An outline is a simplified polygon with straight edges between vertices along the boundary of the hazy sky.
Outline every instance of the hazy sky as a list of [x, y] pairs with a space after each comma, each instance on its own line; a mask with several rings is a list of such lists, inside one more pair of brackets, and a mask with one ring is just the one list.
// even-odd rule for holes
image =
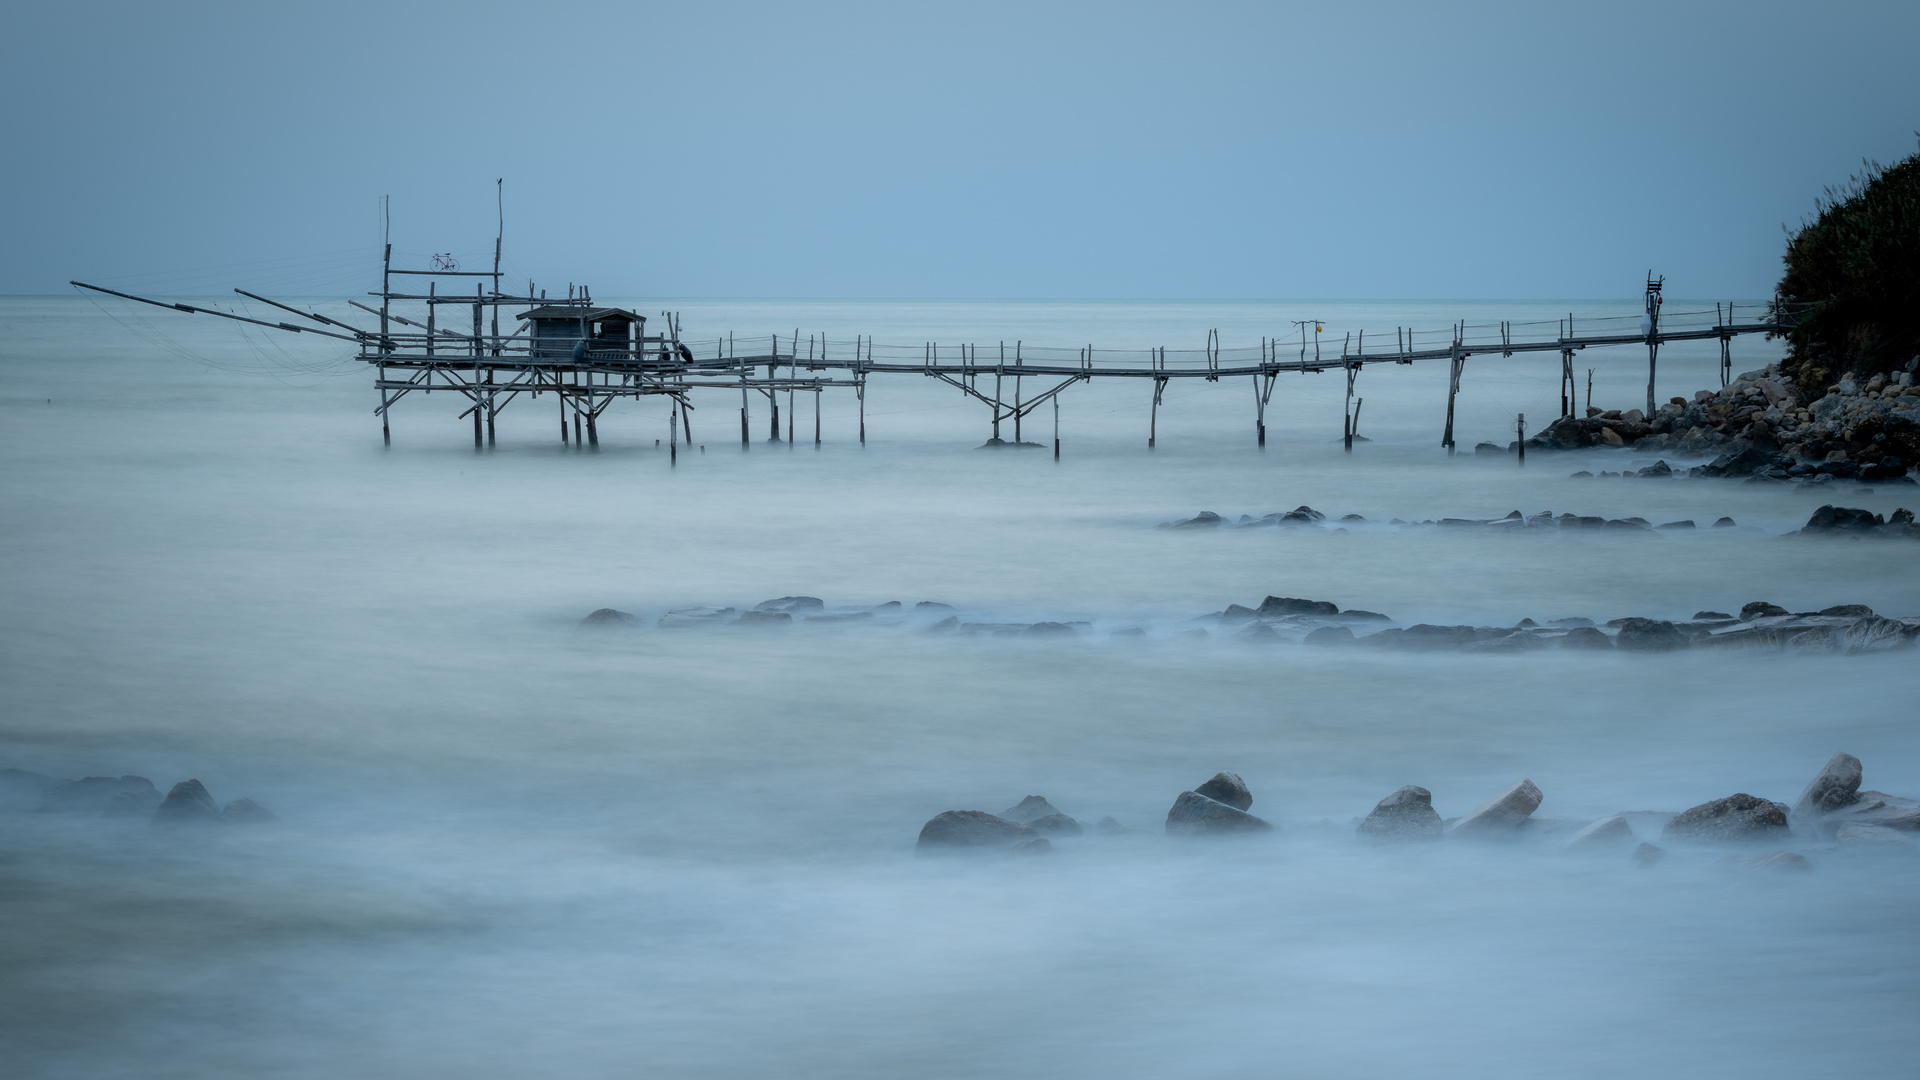
[[64, 292], [66, 279], [216, 292], [232, 284], [345, 293], [369, 286], [380, 195], [391, 194], [396, 256], [417, 265], [432, 251], [490, 254], [496, 177], [506, 178], [508, 268], [556, 289], [584, 280], [605, 296], [1582, 298], [1631, 295], [1651, 267], [1682, 297], [1763, 296], [1777, 275], [1782, 230], [1866, 158], [1911, 154], [1920, 122], [1920, 4], [969, 4], [936, 5], [63, 4], [13, 7], [0, 49], [8, 163], [0, 179], [0, 292]]

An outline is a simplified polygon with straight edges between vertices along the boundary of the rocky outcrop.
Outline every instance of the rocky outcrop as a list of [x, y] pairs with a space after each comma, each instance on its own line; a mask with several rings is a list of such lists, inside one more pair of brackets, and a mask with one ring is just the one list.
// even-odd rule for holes
[[1039, 838], [1036, 831], [1024, 824], [976, 810], [951, 810], [940, 813], [925, 823], [916, 842], [916, 850], [921, 853], [976, 850], [1006, 850], [1014, 845]]
[[251, 799], [243, 797], [229, 802], [221, 811], [219, 817], [223, 823], [241, 825], [266, 823], [277, 821], [278, 817], [265, 807]]
[[1338, 614], [1340, 609], [1337, 605], [1330, 602], [1287, 597], [1270, 596], [1266, 597], [1257, 609], [1256, 614], [1264, 618], [1269, 618], [1299, 615], [1330, 616]]
[[1383, 798], [1357, 827], [1358, 835], [1386, 840], [1408, 840], [1429, 841], [1441, 839], [1444, 829], [1442, 820], [1431, 804], [1431, 794], [1427, 789], [1413, 785], [1405, 785]]
[[1570, 628], [1560, 640], [1560, 647], [1571, 649], [1584, 649], [1611, 650], [1615, 647], [1613, 640], [1602, 631], [1594, 627], [1587, 626]]
[[791, 615], [816, 613], [824, 610], [824, 603], [820, 598], [809, 596], [785, 596], [764, 601], [756, 605], [753, 610], [765, 612], [783, 612]]
[[639, 626], [639, 620], [635, 615], [612, 608], [601, 608], [590, 613], [579, 622], [577, 629], [630, 628]]
[[1049, 802], [1043, 795], [1029, 795], [1014, 806], [1002, 811], [998, 816], [1007, 820], [1023, 823], [1027, 823], [1039, 818], [1061, 814], [1060, 810]]
[[1862, 823], [1849, 823], [1839, 827], [1835, 832], [1835, 841], [1842, 847], [1860, 851], [1889, 853], [1910, 856], [1920, 853], [1920, 844], [1916, 844], [1909, 834], [1889, 827]]
[[1265, 820], [1193, 791], [1187, 791], [1178, 796], [1167, 816], [1165, 828], [1169, 835], [1229, 835], [1271, 831], [1273, 826]]
[[153, 813], [150, 824], [155, 827], [214, 824], [220, 821], [220, 808], [202, 783], [195, 778], [176, 783]]
[[1254, 799], [1242, 778], [1236, 774], [1222, 771], [1194, 789], [1196, 793], [1242, 811], [1249, 811]]
[[1829, 812], [1843, 809], [1858, 802], [1863, 773], [1862, 762], [1855, 756], [1843, 752], [1835, 754], [1809, 783], [1794, 806], [1792, 815], [1796, 818], [1816, 818]]
[[1563, 851], [1573, 853], [1614, 850], [1634, 841], [1634, 834], [1632, 828], [1624, 815], [1614, 814], [1590, 823], [1572, 836], [1562, 847]]
[[98, 776], [51, 784], [43, 789], [38, 807], [41, 812], [139, 816], [152, 813], [162, 803], [163, 797], [147, 777], [128, 775], [119, 777]]
[[1788, 832], [1788, 809], [1785, 805], [1744, 793], [1737, 794], [1698, 805], [1675, 816], [1663, 829], [1665, 838], [1701, 842], [1754, 841], [1784, 838]]
[[1538, 808], [1543, 800], [1541, 790], [1526, 778], [1447, 826], [1445, 835], [1469, 837], [1491, 837], [1509, 834]]
[[1614, 643], [1618, 649], [1648, 652], [1657, 651], [1669, 651], [1688, 647], [1691, 639], [1671, 622], [1634, 617], [1622, 620]]

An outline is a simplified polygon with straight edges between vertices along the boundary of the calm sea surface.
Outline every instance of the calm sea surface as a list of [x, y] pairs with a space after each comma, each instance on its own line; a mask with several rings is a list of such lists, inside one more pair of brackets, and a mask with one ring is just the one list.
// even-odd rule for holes
[[[1835, 750], [1863, 758], [1868, 788], [1920, 796], [1913, 655], [1481, 655], [1311, 650], [1187, 636], [1195, 617], [1277, 593], [1383, 612], [1404, 623], [1674, 617], [1766, 599], [1799, 610], [1857, 601], [1889, 614], [1920, 614], [1911, 551], [1780, 538], [1814, 509], [1808, 495], [1735, 483], [1574, 479], [1568, 473], [1652, 463], [1622, 451], [1567, 457], [1443, 454], [1446, 365], [1380, 366], [1359, 375], [1362, 444], [1341, 452], [1342, 374], [1282, 376], [1256, 448], [1251, 380], [1171, 383], [1148, 451], [1150, 383], [1075, 385], [1060, 396], [1061, 451], [982, 452], [988, 411], [935, 379], [875, 376], [862, 448], [850, 390], [799, 407], [799, 447], [768, 443], [763, 398], [742, 451], [737, 393], [696, 394], [692, 444], [669, 466], [663, 405], [615, 403], [592, 453], [561, 446], [552, 397], [509, 405], [494, 448], [476, 453], [456, 395], [408, 397], [383, 448], [369, 376], [341, 343], [244, 331], [209, 318], [61, 296], [0, 301], [0, 765], [63, 777], [134, 774], [259, 800], [282, 822], [196, 840], [151, 836], [143, 822], [0, 813], [0, 1059], [24, 1076], [546, 1077], [1803, 1076], [1832, 1066], [1897, 1075], [1920, 1053], [1914, 896], [1920, 861], [1808, 848], [1812, 875], [1745, 876], [1680, 850], [1651, 872], [1526, 844], [1381, 851], [1352, 842], [1352, 821], [1399, 784], [1420, 783], [1454, 817], [1525, 776], [1546, 792], [1542, 818], [1680, 809], [1740, 790], [1788, 802]], [[1635, 319], [1639, 302], [1472, 303], [652, 301], [640, 311], [677, 310], [692, 341], [869, 336], [894, 347], [1167, 349], [1190, 362], [1216, 327], [1225, 346], [1301, 348], [1293, 319], [1323, 319], [1322, 341], [1515, 320], [1517, 337], [1552, 336], [1559, 317]], [[749, 604], [792, 593], [847, 607], [937, 600], [973, 621], [1084, 621], [1073, 639], [925, 635], [914, 622], [759, 632], [656, 629], [669, 607]], [[1060, 841], [1052, 858], [955, 863], [913, 857], [919, 825], [946, 808], [1003, 809], [1035, 793], [1088, 824], [1110, 814], [1139, 834]], [[1469, 359], [1456, 424], [1463, 449], [1558, 415], [1558, 354]], [[1176, 844], [1160, 834], [1172, 798], [1223, 768], [1243, 775], [1278, 836], [1247, 844]], [[1741, 523], [1686, 533], [1486, 534], [1388, 525], [1390, 518], [1499, 517], [1513, 510]], [[1155, 530], [1201, 510], [1256, 516], [1301, 505], [1368, 518], [1343, 530]], [[1579, 353], [1597, 406], [1644, 403], [1644, 348]], [[1660, 399], [1718, 385], [1715, 343], [1662, 350]], [[642, 618], [631, 633], [576, 634], [581, 616], [610, 605]], [[1778, 358], [1778, 343], [1737, 340], [1736, 373]], [[1885, 489], [1848, 500], [1884, 513], [1917, 499]], [[1055, 415], [1043, 407], [1022, 434], [1050, 442]]]

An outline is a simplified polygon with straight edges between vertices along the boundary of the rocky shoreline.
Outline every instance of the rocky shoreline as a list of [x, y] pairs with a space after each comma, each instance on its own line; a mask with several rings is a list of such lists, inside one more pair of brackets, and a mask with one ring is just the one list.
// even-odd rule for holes
[[[1324, 819], [1309, 824], [1310, 830], [1377, 846], [1505, 842], [1568, 855], [1619, 858], [1643, 870], [1659, 865], [1670, 853], [1709, 857], [1727, 869], [1810, 872], [1820, 857], [1920, 856], [1920, 801], [1861, 788], [1863, 769], [1858, 757], [1837, 752], [1812, 779], [1792, 806], [1741, 791], [1677, 811], [1622, 811], [1591, 820], [1537, 816], [1546, 795], [1530, 780], [1524, 778], [1461, 816], [1444, 820], [1433, 807], [1430, 790], [1410, 783], [1385, 796], [1366, 816], [1340, 826]], [[1053, 853], [1056, 843], [1085, 843], [1100, 838], [1143, 834], [1106, 815], [1091, 830], [1038, 794], [996, 814], [978, 810], [946, 810], [925, 822], [914, 845], [917, 855], [1037, 855]], [[1223, 772], [1175, 797], [1161, 829], [1168, 838], [1250, 838], [1281, 833], [1280, 824], [1251, 813], [1253, 794], [1238, 774]]]
[[[1303, 504], [1290, 511], [1269, 513], [1257, 518], [1242, 513], [1233, 523], [1217, 512], [1202, 510], [1192, 518], [1158, 523], [1156, 528], [1166, 530], [1201, 531], [1225, 528], [1241, 529], [1258, 528], [1305, 529], [1337, 531], [1381, 525], [1392, 527], [1432, 527], [1457, 530], [1508, 531], [1561, 531], [1607, 529], [1622, 532], [1686, 531], [1704, 527], [1695, 519], [1681, 519], [1657, 524], [1638, 516], [1611, 519], [1601, 516], [1543, 511], [1529, 516], [1516, 509], [1502, 518], [1449, 517], [1418, 520], [1392, 518], [1380, 524], [1355, 513], [1337, 519]], [[1801, 529], [1775, 535], [1871, 535], [1885, 538], [1920, 539], [1913, 512], [1902, 507], [1885, 516], [1868, 510], [1826, 504], [1816, 510]], [[1731, 516], [1720, 516], [1704, 528], [1759, 530], [1753, 526], [1740, 526]]]

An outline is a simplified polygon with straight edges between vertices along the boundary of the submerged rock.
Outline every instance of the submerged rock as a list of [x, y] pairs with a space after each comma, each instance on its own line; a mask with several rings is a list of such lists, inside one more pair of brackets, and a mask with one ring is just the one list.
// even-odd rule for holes
[[922, 852], [948, 850], [1007, 848], [1018, 843], [1039, 838], [1036, 831], [1024, 824], [1008, 820], [982, 811], [968, 810], [951, 810], [940, 813], [924, 824], [916, 844], [916, 850]]
[[1764, 840], [1788, 835], [1788, 809], [1786, 805], [1743, 793], [1736, 794], [1698, 805], [1675, 816], [1663, 829], [1663, 836], [1672, 839], [1719, 842]]
[[42, 790], [38, 810], [44, 812], [121, 815], [126, 813], [149, 814], [161, 804], [163, 798], [148, 778], [128, 775], [119, 777], [98, 776], [50, 784]]
[[1242, 811], [1250, 810], [1253, 800], [1249, 789], [1237, 774], [1222, 771], [1194, 789], [1196, 793]]
[[47, 789], [63, 782], [54, 777], [14, 768], [0, 769], [0, 810], [25, 810], [39, 805]]
[[1800, 854], [1790, 851], [1777, 851], [1759, 855], [1747, 856], [1730, 856], [1720, 861], [1721, 865], [1731, 869], [1755, 872], [1787, 872], [1791, 873], [1808, 872], [1813, 869], [1812, 863]]
[[1613, 849], [1634, 841], [1634, 833], [1625, 816], [1619, 813], [1595, 821], [1582, 828], [1562, 846], [1562, 850], [1571, 853]]
[[1027, 822], [1029, 827], [1042, 834], [1079, 836], [1083, 834], [1084, 829], [1076, 820], [1062, 813], [1054, 813]]
[[730, 607], [712, 607], [702, 606], [669, 610], [659, 621], [657, 625], [661, 628], [688, 628], [692, 627], [718, 625], [736, 614], [736, 610]]
[[1359, 825], [1356, 831], [1363, 836], [1394, 840], [1438, 840], [1443, 836], [1443, 821], [1431, 805], [1431, 794], [1427, 789], [1413, 785], [1405, 785], [1383, 798]]
[[1053, 806], [1045, 797], [1038, 795], [1029, 795], [1019, 803], [1001, 812], [998, 816], [1004, 819], [1024, 824], [1040, 818], [1061, 814], [1057, 807]]
[[590, 613], [577, 624], [577, 629], [610, 628], [628, 628], [638, 626], [639, 620], [635, 615], [612, 608], [601, 608]]
[[220, 821], [220, 809], [202, 783], [196, 779], [190, 779], [176, 784], [154, 812], [150, 824], [155, 827], [179, 825], [210, 824]]
[[231, 824], [256, 824], [277, 821], [279, 817], [250, 798], [243, 797], [229, 802], [222, 810], [219, 816], [221, 821]]
[[1510, 833], [1536, 810], [1543, 800], [1542, 792], [1529, 779], [1524, 779], [1446, 827], [1446, 834], [1450, 836], [1494, 836]]
[[1749, 622], [1759, 618], [1783, 616], [1792, 614], [1784, 608], [1769, 602], [1756, 601], [1745, 604], [1741, 609], [1739, 616], [1740, 620]]
[[1170, 809], [1165, 823], [1166, 833], [1185, 835], [1213, 835], [1270, 831], [1273, 827], [1269, 822], [1233, 807], [1192, 791], [1182, 792]]
[[1338, 606], [1330, 602], [1288, 597], [1267, 596], [1256, 611], [1262, 617], [1280, 617], [1294, 615], [1330, 616], [1339, 614]]
[[808, 596], [786, 596], [761, 602], [752, 610], [763, 612], [783, 612], [791, 614], [800, 614], [823, 611], [824, 603], [820, 598]]
[[1665, 850], [1644, 841], [1635, 850], [1632, 856], [1633, 864], [1638, 868], [1647, 869], [1656, 865], [1665, 855]]
[[1916, 844], [1906, 833], [1886, 826], [1862, 823], [1849, 823], [1840, 826], [1835, 833], [1835, 839], [1840, 846], [1860, 850], [1885, 852], [1910, 855], [1920, 854], [1920, 844]]
[[1053, 850], [1051, 842], [1042, 836], [1015, 842], [1008, 850], [1009, 854], [1030, 856], [1051, 854]]
[[1560, 647], [1566, 649], [1588, 649], [1611, 650], [1615, 647], [1612, 639], [1598, 628], [1589, 626], [1571, 628], [1560, 640]]
[[1211, 511], [1201, 511], [1195, 517], [1171, 523], [1167, 527], [1178, 529], [1192, 529], [1215, 528], [1223, 525], [1223, 519], [1219, 514]]
[[1690, 643], [1689, 637], [1669, 621], [1640, 618], [1629, 618], [1622, 621], [1615, 644], [1618, 649], [1640, 651], [1667, 651], [1686, 648]]
[[1898, 620], [1889, 619], [1870, 614], [1859, 619], [1847, 628], [1841, 636], [1846, 649], [1855, 652], [1876, 652], [1905, 647], [1910, 641], [1906, 626]]
[[1321, 626], [1309, 632], [1303, 639], [1303, 644], [1314, 646], [1335, 646], [1351, 644], [1356, 640], [1352, 630], [1345, 626]]
[[786, 611], [767, 610], [757, 608], [740, 613], [733, 625], [756, 626], [792, 625], [793, 615]]
[[1859, 801], [1858, 791], [1863, 777], [1862, 763], [1856, 756], [1842, 752], [1835, 754], [1809, 783], [1794, 806], [1792, 814], [1796, 817], [1817, 817], [1828, 812], [1842, 809]]
[[1103, 835], [1129, 835], [1138, 834], [1139, 830], [1126, 827], [1111, 816], [1103, 816], [1095, 826], [1096, 830]]

